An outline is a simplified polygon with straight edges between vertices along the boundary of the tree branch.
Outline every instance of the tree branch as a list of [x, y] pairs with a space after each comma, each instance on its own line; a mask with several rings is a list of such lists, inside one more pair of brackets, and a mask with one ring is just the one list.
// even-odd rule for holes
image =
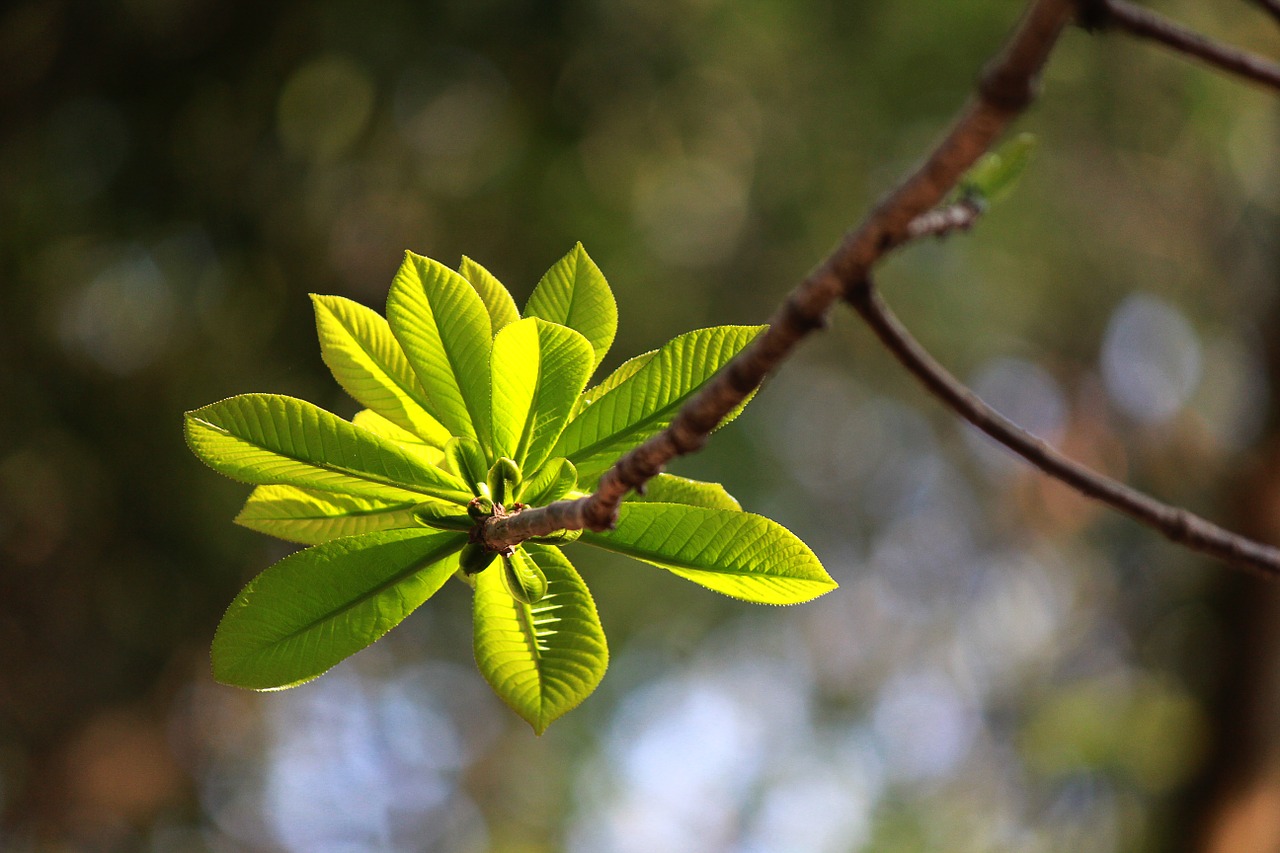
[[858, 228], [848, 233], [836, 250], [793, 291], [771, 319], [768, 329], [720, 371], [695, 397], [685, 404], [669, 427], [623, 456], [601, 479], [593, 495], [487, 520], [483, 534], [485, 546], [496, 551], [535, 536], [576, 529], [607, 530], [615, 524], [619, 505], [629, 490], [639, 490], [674, 458], [700, 449], [713, 429], [775, 370], [805, 336], [825, 325], [828, 312], [848, 288], [864, 280], [871, 266], [889, 250], [910, 238], [909, 226], [917, 217], [935, 207], [955, 185], [959, 177], [983, 154], [1035, 97], [1039, 73], [1075, 9], [1074, 0], [1033, 0], [1005, 47], [982, 74], [976, 95], [922, 164], [876, 206]]
[[1280, 550], [1232, 533], [1184, 509], [1169, 506], [1074, 461], [1000, 414], [954, 377], [919, 344], [895, 316], [869, 279], [849, 291], [846, 299], [875, 332], [887, 349], [936, 397], [957, 414], [1049, 476], [1094, 499], [1111, 506], [1161, 533], [1168, 539], [1236, 565], [1256, 570], [1268, 578], [1280, 577]]
[[[1090, 26], [1113, 26], [1137, 37], [1157, 42], [1177, 52], [1197, 58], [1218, 69], [1253, 81], [1280, 91], [1280, 64], [1208, 38], [1152, 11], [1123, 0], [1082, 0], [1082, 22]], [[1280, 5], [1274, 0], [1259, 0], [1267, 9], [1280, 18]]]
[[1254, 0], [1255, 4], [1260, 7], [1271, 15], [1280, 23], [1280, 0]]

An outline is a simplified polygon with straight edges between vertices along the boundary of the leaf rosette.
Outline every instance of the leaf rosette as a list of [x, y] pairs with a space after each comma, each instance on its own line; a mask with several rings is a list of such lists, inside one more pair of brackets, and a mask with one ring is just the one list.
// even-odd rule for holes
[[385, 316], [340, 296], [313, 296], [322, 357], [338, 382], [363, 408], [350, 422], [298, 399], [270, 394], [245, 394], [186, 413], [185, 432], [192, 451], [215, 471], [256, 486], [235, 521], [251, 529], [308, 546], [266, 569], [237, 595], [216, 631], [211, 654], [215, 677], [225, 683], [264, 691], [302, 684], [377, 640], [455, 577], [472, 590], [475, 658], [481, 672], [499, 696], [539, 733], [595, 690], [607, 667], [607, 643], [591, 593], [562, 548], [571, 542], [624, 554], [726, 595], [756, 603], [789, 604], [807, 601], [836, 587], [811, 550], [777, 522], [745, 512], [721, 485], [661, 474], [622, 505], [616, 529], [599, 533], [574, 531], [519, 544], [504, 553], [487, 551], [478, 532], [487, 518], [586, 494], [620, 455], [668, 426], [680, 408], [764, 327], [726, 326], [696, 330], [629, 361], [590, 388], [588, 382], [612, 345], [617, 325], [616, 303], [604, 276], [579, 243], [542, 277], [521, 314], [504, 285], [468, 257], [457, 270], [408, 252], [389, 290]]

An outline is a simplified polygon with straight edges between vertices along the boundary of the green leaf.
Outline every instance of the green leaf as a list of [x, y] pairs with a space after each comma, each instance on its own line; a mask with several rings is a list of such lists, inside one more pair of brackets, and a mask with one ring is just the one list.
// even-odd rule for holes
[[392, 331], [402, 346], [432, 405], [431, 412], [453, 435], [487, 440], [490, 384], [488, 371], [492, 334], [489, 316], [479, 295], [466, 279], [438, 262], [409, 252], [396, 275], [388, 295], [387, 316]]
[[617, 307], [612, 293], [602, 273], [585, 251], [581, 243], [577, 243], [574, 248], [554, 265], [542, 278], [529, 299], [524, 312], [525, 317], [537, 317], [578, 331], [587, 339], [594, 351], [591, 373], [605, 357], [615, 337], [617, 325]]
[[1036, 137], [1031, 133], [1021, 133], [995, 151], [985, 155], [959, 179], [958, 186], [962, 194], [991, 202], [999, 201], [1010, 193], [1029, 165], [1037, 143]]
[[479, 485], [487, 482], [489, 463], [478, 441], [472, 439], [459, 437], [453, 439], [446, 445], [444, 453], [446, 469], [455, 474], [466, 483], [473, 495], [482, 494]]
[[837, 587], [808, 546], [780, 524], [760, 516], [742, 512], [659, 503], [624, 503], [620, 508], [617, 529], [602, 533], [584, 531], [580, 541], [647, 562], [723, 594], [755, 603], [792, 604], [810, 600]]
[[421, 437], [398, 426], [370, 409], [362, 409], [352, 417], [352, 423], [358, 427], [390, 441], [422, 459], [428, 465], [439, 466], [444, 458], [443, 445], [438, 446], [426, 443]]
[[647, 482], [643, 496], [631, 491], [625, 500], [634, 501], [676, 504], [734, 511], [740, 511], [741, 507], [738, 501], [729, 494], [721, 484], [700, 481], [662, 473]]
[[509, 556], [503, 555], [501, 563], [503, 579], [508, 591], [514, 599], [528, 605], [535, 605], [545, 597], [548, 583], [545, 575], [525, 549], [517, 545]]
[[341, 386], [360, 403], [433, 446], [442, 446], [450, 437], [448, 430], [428, 412], [431, 407], [425, 391], [385, 319], [369, 308], [342, 297], [312, 295], [322, 357]]
[[471, 497], [463, 482], [392, 443], [304, 401], [282, 395], [248, 394], [231, 398], [185, 414], [186, 439], [194, 453], [212, 468], [232, 478], [257, 485], [292, 485], [400, 501], [418, 494], [465, 503]]
[[572, 329], [536, 318], [528, 318], [507, 326], [494, 338], [492, 368], [492, 448], [495, 454], [512, 458], [523, 468], [534, 470], [544, 462], [562, 431], [592, 369], [592, 348], [584, 337]]
[[583, 483], [591, 482], [623, 453], [666, 427], [686, 401], [707, 383], [721, 367], [763, 331], [763, 326], [720, 326], [679, 335], [661, 348], [637, 370], [580, 412], [565, 428], [551, 455], [567, 457], [576, 464]]
[[605, 394], [635, 374], [657, 354], [656, 350], [639, 355], [626, 361], [601, 382], [597, 385], [584, 391], [575, 405], [573, 417], [577, 416], [581, 411]]
[[543, 506], [567, 496], [577, 486], [577, 473], [572, 463], [562, 457], [556, 457], [549, 460], [529, 478], [524, 481], [517, 493], [517, 500], [532, 506]]
[[310, 680], [352, 654], [373, 643], [437, 591], [457, 567], [456, 553], [467, 543], [466, 534], [418, 530], [377, 531], [336, 540], [294, 554], [273, 565], [248, 584], [232, 603], [216, 631], [212, 651], [214, 677], [223, 683], [260, 690], [285, 688]]
[[484, 267], [468, 257], [463, 256], [459, 268], [460, 274], [470, 282], [480, 296], [489, 314], [494, 335], [507, 325], [521, 318], [515, 303], [506, 287]]
[[500, 697], [541, 735], [550, 723], [583, 701], [596, 687], [606, 671], [608, 656], [606, 641], [591, 594], [571, 564], [556, 547], [522, 544], [547, 579], [547, 593], [537, 605], [527, 605], [511, 597], [499, 573], [490, 571], [476, 575], [473, 624], [475, 658], [482, 674]]
[[419, 504], [413, 500], [393, 501], [279, 485], [261, 485], [254, 489], [235, 521], [244, 527], [289, 541], [312, 545], [338, 538], [379, 530], [420, 527], [414, 511]]

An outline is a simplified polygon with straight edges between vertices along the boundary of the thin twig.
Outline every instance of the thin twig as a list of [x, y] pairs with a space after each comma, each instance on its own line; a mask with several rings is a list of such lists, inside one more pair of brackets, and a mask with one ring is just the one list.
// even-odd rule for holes
[[909, 223], [936, 206], [973, 164], [1035, 98], [1039, 73], [1075, 9], [1074, 0], [1033, 0], [1005, 47], [982, 74], [975, 95], [925, 161], [873, 209], [861, 226], [847, 234], [838, 248], [789, 295], [770, 321], [770, 327], [720, 371], [679, 413], [666, 429], [623, 456], [601, 479], [593, 495], [487, 521], [484, 532], [486, 546], [496, 551], [531, 537], [566, 529], [607, 530], [615, 524], [619, 504], [629, 491], [640, 488], [676, 457], [699, 449], [719, 422], [761, 384], [766, 375], [774, 371], [805, 336], [825, 325], [827, 314], [846, 289], [863, 280], [873, 264], [887, 252], [910, 238]]
[[1115, 508], [1178, 543], [1242, 567], [1255, 569], [1271, 579], [1280, 575], [1280, 550], [1232, 533], [1184, 509], [1169, 506], [1065, 456], [1043, 440], [1031, 434], [995, 410], [954, 377], [915, 340], [890, 309], [869, 279], [850, 291], [846, 300], [856, 309], [893, 355], [935, 396], [956, 413], [1049, 476], [1087, 496]]
[[913, 240], [928, 237], [945, 237], [957, 231], [968, 231], [985, 210], [985, 206], [972, 199], [966, 198], [956, 203], [928, 211], [918, 216], [908, 225], [907, 238]]
[[1280, 23], [1280, 0], [1253, 0], [1256, 4], [1275, 18]]
[[[1280, 91], [1280, 64], [1231, 46], [1213, 40], [1158, 14], [1124, 0], [1093, 0], [1085, 4], [1084, 11], [1091, 25], [1113, 26], [1137, 37], [1151, 40], [1184, 54], [1195, 57], [1216, 68]], [[1273, 0], [1260, 0], [1267, 9], [1280, 18], [1280, 6]]]

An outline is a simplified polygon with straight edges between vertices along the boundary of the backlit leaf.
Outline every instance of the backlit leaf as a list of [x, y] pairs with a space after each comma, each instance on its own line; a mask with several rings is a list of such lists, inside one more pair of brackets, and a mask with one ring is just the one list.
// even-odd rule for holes
[[609, 660], [606, 641], [591, 594], [566, 557], [556, 547], [528, 544], [522, 546], [548, 579], [545, 596], [535, 605], [524, 604], [510, 595], [498, 571], [489, 570], [476, 575], [473, 617], [475, 657], [481, 672], [499, 696], [541, 735], [552, 721], [577, 705], [593, 691], [603, 676]]
[[482, 299], [490, 317], [493, 333], [495, 334], [507, 325], [518, 320], [520, 316], [515, 303], [506, 287], [484, 267], [468, 257], [463, 256], [459, 269], [460, 274], [470, 282]]
[[452, 501], [468, 501], [471, 495], [461, 481], [391, 442], [304, 401], [280, 395], [250, 394], [228, 399], [185, 414], [186, 439], [195, 454], [214, 469], [235, 479], [258, 485], [292, 485], [394, 500], [417, 499], [415, 493]]
[[577, 486], [577, 475], [573, 464], [562, 457], [556, 457], [549, 460], [530, 477], [525, 480], [517, 495], [518, 500], [532, 506], [543, 506], [566, 496]]
[[223, 683], [260, 690], [284, 688], [305, 682], [377, 640], [437, 591], [457, 568], [457, 553], [467, 541], [466, 534], [418, 530], [379, 531], [336, 540], [293, 554], [267, 569], [242, 590], [223, 617], [214, 639], [212, 653], [214, 677]]
[[565, 456], [574, 462], [584, 483], [591, 483], [623, 453], [665, 428], [677, 414], [681, 405], [707, 383], [721, 367], [755, 338], [765, 326], [721, 326], [690, 332], [679, 336], [662, 347], [634, 373], [586, 407], [568, 424], [552, 452], [553, 456]]
[[466, 279], [442, 264], [409, 252], [397, 273], [388, 295], [387, 316], [392, 331], [402, 346], [431, 403], [431, 412], [447, 429], [452, 436], [487, 437], [489, 387], [488, 367], [492, 333], [489, 316], [479, 295]]
[[418, 505], [414, 500], [394, 501], [280, 485], [263, 485], [255, 488], [235, 521], [244, 527], [286, 540], [310, 545], [377, 530], [420, 527], [414, 511]]
[[605, 357], [615, 337], [617, 326], [617, 307], [612, 293], [602, 273], [586, 252], [580, 242], [544, 275], [530, 297], [524, 311], [524, 317], [537, 317], [575, 330], [582, 334], [592, 346], [594, 353], [590, 372], [594, 370]]
[[837, 587], [811, 550], [801, 540], [774, 520], [743, 512], [669, 504], [624, 502], [620, 508], [617, 529], [601, 533], [583, 531], [580, 541], [645, 561], [720, 593], [756, 603], [791, 604], [808, 601]]
[[382, 438], [389, 440], [420, 458], [429, 465], [440, 465], [444, 457], [443, 445], [437, 446], [426, 442], [421, 437], [398, 426], [370, 409], [362, 409], [351, 418], [353, 424]]
[[741, 511], [740, 503], [729, 494], [721, 484], [700, 481], [662, 473], [647, 482], [643, 496], [631, 491], [625, 500], [647, 502], [679, 504], [735, 511]]
[[535, 318], [527, 318], [507, 326], [495, 338], [493, 346], [492, 377], [492, 448], [496, 456], [508, 456], [524, 468], [535, 469], [540, 466], [559, 437], [591, 370], [592, 348], [584, 337], [572, 329]]
[[323, 359], [341, 386], [357, 401], [433, 446], [442, 446], [450, 436], [448, 430], [428, 412], [431, 406], [424, 389], [385, 319], [374, 311], [353, 301], [335, 296], [323, 296], [312, 294], [312, 298]]

